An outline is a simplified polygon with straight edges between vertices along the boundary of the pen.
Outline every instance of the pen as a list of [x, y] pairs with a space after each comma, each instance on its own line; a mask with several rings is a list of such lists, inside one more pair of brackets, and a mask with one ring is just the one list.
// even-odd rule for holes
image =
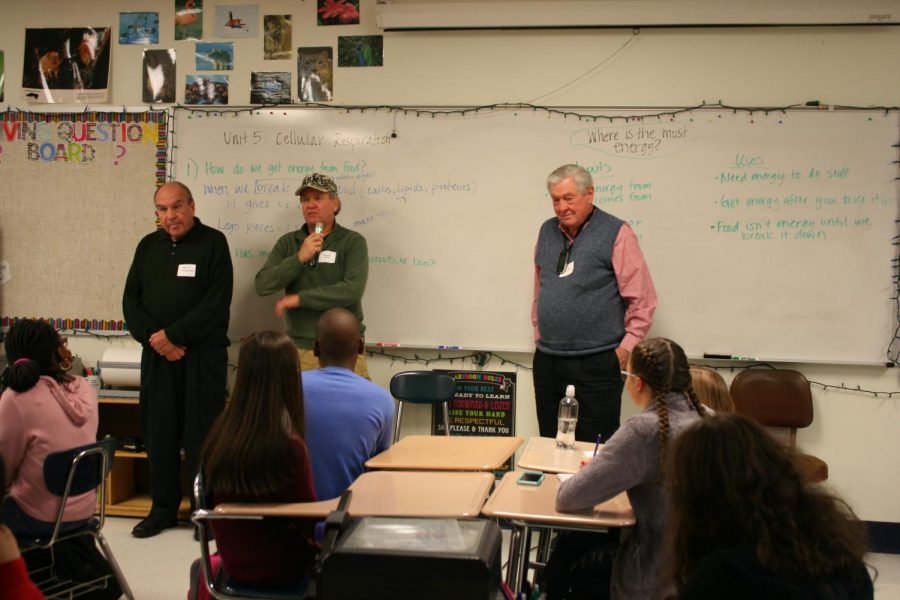
[[599, 448], [601, 442], [602, 434], [598, 434], [597, 437], [593, 454], [594, 458], [597, 455]]

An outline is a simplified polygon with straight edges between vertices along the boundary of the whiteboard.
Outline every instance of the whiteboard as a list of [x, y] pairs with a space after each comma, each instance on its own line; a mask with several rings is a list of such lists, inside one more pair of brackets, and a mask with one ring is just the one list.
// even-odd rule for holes
[[595, 205], [631, 223], [639, 238], [660, 297], [651, 335], [673, 337], [693, 356], [712, 353], [761, 359], [842, 362], [883, 362], [893, 323], [891, 278], [897, 204], [897, 113], [804, 111], [766, 114], [703, 109], [664, 117], [596, 119], [508, 108], [457, 115], [432, 115], [415, 111], [277, 108], [225, 114], [183, 109], [175, 110], [174, 175], [193, 189], [201, 219], [226, 233], [234, 254], [235, 289], [230, 336], [237, 338], [260, 328], [284, 328], [272, 313], [276, 297], [258, 298], [252, 280], [278, 236], [303, 225], [295, 190], [307, 172], [327, 172], [337, 180], [344, 206], [337, 221], [367, 237], [370, 255], [369, 281], [363, 301], [368, 344], [519, 351], [532, 351], [533, 250], [539, 225], [553, 214], [544, 178], [561, 163], [578, 162], [595, 175]]

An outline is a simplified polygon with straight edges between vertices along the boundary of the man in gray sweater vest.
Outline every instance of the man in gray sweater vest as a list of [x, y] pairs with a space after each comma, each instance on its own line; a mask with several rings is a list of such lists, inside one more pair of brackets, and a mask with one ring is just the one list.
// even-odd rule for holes
[[535, 253], [535, 290], [532, 313], [536, 344], [533, 374], [538, 423], [541, 437], [555, 437], [558, 403], [569, 383], [575, 385], [579, 408], [579, 418], [575, 436], [577, 440], [595, 442], [598, 434], [607, 440], [618, 428], [621, 408], [622, 380], [619, 371], [627, 366], [630, 351], [647, 335], [657, 303], [656, 292], [635, 234], [627, 223], [593, 206], [594, 190], [591, 175], [578, 165], [563, 165], [548, 175], [547, 184], [556, 217], [547, 220], [540, 228]]

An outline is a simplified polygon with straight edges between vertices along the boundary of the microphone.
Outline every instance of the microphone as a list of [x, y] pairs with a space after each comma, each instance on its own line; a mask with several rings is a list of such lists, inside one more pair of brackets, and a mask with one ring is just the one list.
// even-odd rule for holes
[[[324, 224], [321, 222], [317, 222], [314, 227], [314, 234], [321, 234], [324, 229]], [[312, 267], [316, 265], [317, 261], [317, 257], [318, 253], [315, 254], [310, 260], [308, 264]]]

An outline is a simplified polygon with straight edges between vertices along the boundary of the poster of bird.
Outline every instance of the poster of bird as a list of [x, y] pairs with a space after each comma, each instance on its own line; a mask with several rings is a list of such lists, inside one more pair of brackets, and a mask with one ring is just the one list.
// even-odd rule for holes
[[159, 13], [155, 12], [119, 12], [119, 44], [147, 45], [159, 43]]
[[226, 38], [259, 38], [259, 5], [225, 5], [216, 7], [214, 25], [214, 36]]
[[383, 36], [379, 35], [372, 36], [338, 36], [338, 67], [368, 67], [383, 66]]
[[203, 0], [175, 0], [175, 13], [174, 17], [175, 29], [174, 40], [198, 40], [203, 39], [203, 11], [202, 6]]

